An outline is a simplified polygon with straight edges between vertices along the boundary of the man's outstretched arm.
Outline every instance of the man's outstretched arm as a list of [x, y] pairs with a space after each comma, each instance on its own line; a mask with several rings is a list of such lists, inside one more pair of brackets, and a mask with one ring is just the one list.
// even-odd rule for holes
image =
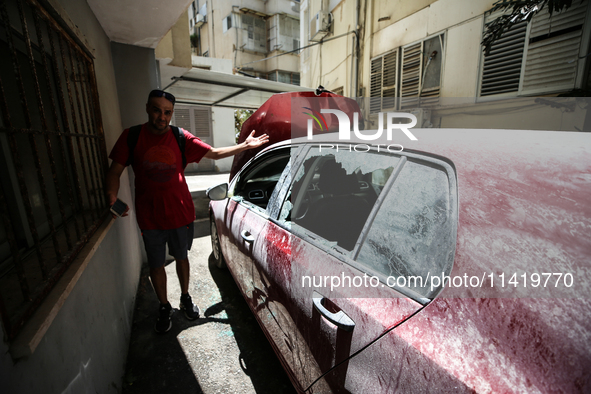
[[205, 155], [205, 157], [211, 159], [216, 160], [235, 155], [245, 150], [252, 149], [260, 146], [268, 142], [269, 138], [267, 134], [264, 134], [258, 137], [254, 137], [255, 130], [253, 130], [249, 136], [241, 143], [234, 146], [223, 147], [219, 148], [213, 148], [208, 151]]

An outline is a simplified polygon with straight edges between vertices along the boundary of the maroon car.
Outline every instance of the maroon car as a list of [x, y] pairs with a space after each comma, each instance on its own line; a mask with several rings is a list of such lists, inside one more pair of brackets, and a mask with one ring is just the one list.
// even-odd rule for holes
[[412, 130], [418, 140], [391, 147], [392, 141], [339, 141], [336, 134], [291, 139], [268, 147], [244, 165], [229, 183], [209, 189], [213, 254], [220, 268], [226, 264], [298, 392], [312, 393], [416, 393], [421, 392], [580, 393], [591, 391], [591, 135], [583, 133], [493, 130]]

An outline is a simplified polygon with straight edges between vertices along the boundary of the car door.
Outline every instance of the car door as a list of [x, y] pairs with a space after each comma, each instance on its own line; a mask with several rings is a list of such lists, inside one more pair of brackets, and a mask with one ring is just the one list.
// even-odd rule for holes
[[226, 231], [220, 231], [220, 241], [229, 268], [242, 293], [246, 295], [252, 295], [252, 251], [259, 233], [268, 219], [267, 208], [282, 174], [290, 159], [290, 148], [281, 148], [269, 151], [251, 161], [233, 179], [228, 192], [229, 198], [226, 202], [221, 216], [218, 212], [217, 217], [222, 216], [223, 226], [218, 226]]
[[306, 356], [297, 353], [302, 347], [292, 345], [293, 341], [291, 327], [295, 326], [285, 308], [284, 292], [277, 292], [277, 287], [271, 284], [274, 280], [270, 275], [276, 275], [281, 265], [280, 255], [275, 261], [273, 273], [262, 274], [258, 267], [262, 266], [260, 260], [273, 260], [274, 256], [272, 249], [276, 247], [289, 249], [289, 242], [282, 242], [272, 230], [274, 226], [269, 219], [270, 215], [276, 215], [278, 205], [282, 200], [291, 178], [290, 164], [291, 158], [297, 156], [298, 147], [287, 147], [268, 152], [248, 163], [235, 178], [230, 186], [230, 196], [224, 208], [223, 220], [226, 233], [221, 234], [222, 248], [226, 257], [227, 265], [250, 307], [289, 375], [292, 382], [300, 390], [304, 389], [297, 384], [302, 380], [297, 376], [302, 369], [302, 365], [313, 365], [311, 356], [305, 363]]
[[[266, 308], [266, 319], [281, 327], [286, 345], [281, 350], [293, 360], [287, 363], [302, 389], [314, 386], [314, 392], [348, 392], [353, 387], [369, 392], [382, 390], [361, 385], [363, 370], [370, 366], [356, 364], [354, 356], [428, 304], [440, 289], [422, 283], [418, 286], [410, 286], [395, 278], [401, 277], [427, 280], [432, 271], [450, 272], [455, 244], [455, 180], [451, 166], [430, 159], [423, 161], [412, 155], [400, 155], [350, 152], [309, 145], [292, 164], [291, 183], [279, 193], [281, 208], [272, 212], [253, 252], [255, 290], [267, 305], [274, 305], [273, 309]], [[391, 347], [377, 351], [379, 357], [392, 357], [396, 349]], [[395, 223], [397, 237], [388, 237], [390, 220]], [[413, 186], [416, 179], [424, 179], [423, 186]]]

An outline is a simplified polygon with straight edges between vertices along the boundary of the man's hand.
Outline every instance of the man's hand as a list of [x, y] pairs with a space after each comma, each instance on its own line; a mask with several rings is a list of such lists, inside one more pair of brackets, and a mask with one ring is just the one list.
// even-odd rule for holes
[[226, 147], [216, 148], [212, 148], [206, 153], [204, 157], [211, 159], [216, 160], [235, 155], [243, 151], [250, 149], [256, 148], [264, 144], [269, 142], [269, 137], [266, 133], [258, 137], [254, 137], [255, 131], [254, 129], [247, 138], [241, 143], [237, 145]]
[[253, 129], [249, 136], [245, 139], [244, 143], [246, 148], [249, 149], [255, 148], [260, 146], [268, 142], [269, 142], [269, 137], [266, 133], [258, 137], [254, 137], [255, 131]]
[[[107, 199], [110, 208], [114, 204], [117, 199], [117, 196], [120, 184], [120, 176], [125, 168], [126, 167], [122, 165], [113, 161], [107, 173], [106, 178], [106, 183]], [[124, 214], [121, 216], [128, 216], [129, 206]], [[118, 217], [112, 213], [113, 219]]]
[[[109, 207], [112, 207], [115, 203], [117, 199], [117, 197], [116, 195], [108, 194], [107, 198], [109, 201]], [[125, 211], [124, 212], [121, 216], [121, 217], [125, 217], [129, 215], [129, 213], [128, 213], [130, 209], [129, 206], [127, 206]], [[115, 218], [119, 217], [112, 212], [111, 211], [111, 215], [113, 219], [117, 219]]]

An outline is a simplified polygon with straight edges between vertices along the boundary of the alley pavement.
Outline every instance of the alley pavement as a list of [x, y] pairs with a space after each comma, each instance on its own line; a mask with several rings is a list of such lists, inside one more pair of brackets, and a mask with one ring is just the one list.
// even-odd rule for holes
[[176, 274], [174, 261], [167, 262], [168, 292], [170, 302], [176, 310], [172, 318], [173, 328], [165, 334], [155, 334], [154, 326], [157, 315], [158, 302], [148, 276], [147, 264], [143, 265], [135, 306], [131, 338], [123, 384], [123, 394], [168, 393], [182, 394], [187, 393], [296, 393], [266, 338], [252, 314], [228, 271], [217, 269], [211, 257], [211, 246], [205, 189], [227, 181], [229, 174], [187, 175], [187, 182], [192, 193], [196, 207], [197, 216], [193, 246], [189, 254], [191, 266], [190, 293], [194, 302], [201, 310], [201, 317], [194, 321], [188, 321], [178, 309], [181, 292]]

